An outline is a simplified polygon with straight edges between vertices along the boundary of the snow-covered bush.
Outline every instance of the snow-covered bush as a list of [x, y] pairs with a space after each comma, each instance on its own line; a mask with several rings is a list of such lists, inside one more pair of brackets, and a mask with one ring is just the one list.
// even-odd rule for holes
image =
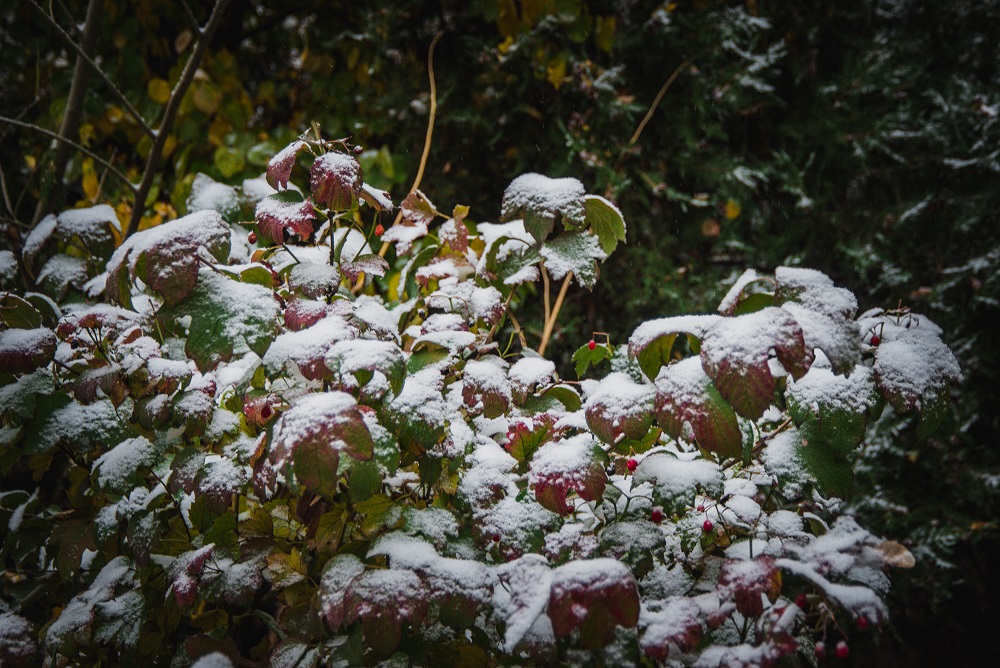
[[[571, 178], [519, 175], [506, 191], [500, 223], [473, 222], [466, 206], [444, 214], [419, 190], [402, 200], [398, 222], [384, 229], [394, 208], [388, 194], [368, 186], [348, 142], [303, 138], [273, 157], [266, 178], [238, 192], [203, 182], [191, 205], [208, 207], [121, 240], [117, 221], [105, 206], [47, 219], [29, 236], [20, 262], [27, 274], [48, 277], [46, 293], [4, 294], [0, 337], [2, 473], [21, 482], [0, 496], [6, 570], [0, 605], [0, 659], [14, 665], [141, 660], [159, 665], [248, 661], [283, 666], [374, 664], [388, 656], [422, 665], [558, 663], [628, 665], [766, 665], [792, 653], [846, 652], [846, 637], [886, 621], [887, 567], [912, 564], [903, 546], [872, 535], [839, 509], [852, 481], [852, 456], [886, 403], [898, 412], [918, 411], [923, 428], [933, 429], [961, 372], [933, 323], [903, 309], [857, 313], [856, 298], [819, 272], [782, 266], [771, 277], [745, 272], [714, 314], [666, 317], [639, 325], [625, 347], [591, 341], [576, 352], [577, 374], [610, 357], [613, 371], [602, 379], [563, 380], [552, 363], [529, 350], [509, 306], [544, 275], [593, 287], [602, 262], [625, 237], [625, 222], [614, 205]], [[308, 189], [290, 188], [297, 163], [308, 163]], [[255, 206], [254, 223], [229, 223], [236, 218], [240, 207]]]

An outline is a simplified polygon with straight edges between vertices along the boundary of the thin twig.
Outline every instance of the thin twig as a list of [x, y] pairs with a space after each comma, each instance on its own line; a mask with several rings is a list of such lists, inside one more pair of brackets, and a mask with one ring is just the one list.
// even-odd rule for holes
[[73, 141], [54, 132], [31, 123], [20, 121], [4, 116], [0, 116], [0, 122], [6, 123], [35, 131], [67, 144], [79, 151], [90, 157], [100, 164], [107, 168], [110, 172], [120, 179], [131, 191], [135, 192], [136, 186], [121, 172], [103, 158], [85, 147]]
[[541, 268], [543, 287], [544, 322], [548, 322], [551, 315], [550, 292], [550, 283], [547, 271], [544, 265]]
[[546, 320], [543, 331], [541, 342], [537, 351], [539, 355], [543, 355], [548, 344], [569, 286], [571, 280], [573, 276], [573, 272], [568, 272], [565, 277], [551, 314], [550, 318]]
[[196, 33], [200, 33], [200, 25], [189, 4], [186, 0], [181, 0], [180, 4], [185, 11], [185, 13], [191, 25], [191, 27]]
[[683, 71], [688, 66], [693, 62], [694, 57], [692, 56], [679, 65], [673, 72], [663, 85], [629, 141], [628, 146], [634, 145], [650, 120], [665, 94], [670, 87]]
[[76, 54], [80, 58], [87, 63], [110, 89], [113, 94], [133, 118], [142, 131], [151, 138], [155, 136], [154, 132], [142, 116], [134, 107], [124, 94], [96, 62], [87, 55], [81, 47], [35, 0], [30, 0], [30, 4], [37, 10], [62, 39]]
[[[436, 34], [430, 44], [428, 52], [428, 70], [430, 94], [430, 108], [427, 129], [425, 135], [425, 141], [417, 173], [409, 192], [411, 193], [418, 189], [422, 179], [431, 146], [437, 106], [436, 83], [434, 68], [434, 51], [437, 43], [444, 34], [442, 30]], [[389, 249], [389, 242], [383, 242], [378, 255], [383, 258]], [[402, 206], [391, 225], [394, 226], [399, 223], [402, 217]]]
[[173, 127], [174, 121], [182, 100], [194, 78], [195, 73], [200, 66], [213, 35], [221, 22], [223, 13], [230, 0], [216, 0], [208, 21], [200, 33], [196, 46], [186, 63], [178, 81], [169, 98], [158, 129], [155, 134], [155, 139], [147, 159], [142, 179], [138, 187], [129, 223], [124, 235], [125, 240], [137, 231], [145, 209], [146, 201], [159, 166], [165, 144]]

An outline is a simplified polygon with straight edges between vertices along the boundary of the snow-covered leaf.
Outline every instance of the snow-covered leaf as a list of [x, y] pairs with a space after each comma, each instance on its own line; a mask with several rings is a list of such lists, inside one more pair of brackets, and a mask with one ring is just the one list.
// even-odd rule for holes
[[353, 156], [337, 152], [330, 152], [316, 158], [310, 171], [310, 184], [313, 196], [317, 202], [322, 204], [334, 211], [345, 211], [354, 207], [361, 192], [363, 177], [361, 166]]
[[40, 327], [33, 329], [8, 329], [0, 332], [0, 371], [8, 373], [29, 373], [40, 367], [47, 365], [54, 357], [57, 345], [56, 335], [48, 328]]
[[602, 249], [597, 237], [586, 231], [566, 232], [544, 242], [538, 254], [544, 259], [546, 269], [554, 280], [560, 280], [571, 271], [579, 284], [589, 289], [593, 289], [599, 275], [598, 262], [607, 259], [607, 253]]
[[266, 179], [268, 184], [278, 190], [287, 188], [291, 172], [298, 152], [307, 147], [306, 141], [298, 140], [293, 142], [276, 154], [268, 161], [266, 173]]
[[389, 268], [389, 263], [379, 255], [372, 253], [359, 256], [350, 262], [341, 262], [341, 269], [346, 277], [353, 283], [357, 281], [363, 273], [372, 276], [384, 277]]
[[465, 405], [471, 409], [477, 409], [480, 405], [484, 416], [491, 419], [506, 413], [512, 401], [512, 397], [510, 383], [506, 374], [505, 363], [498, 357], [487, 357], [479, 360], [473, 360], [466, 363], [464, 371], [463, 384], [463, 398]]
[[782, 582], [780, 570], [776, 567], [774, 558], [764, 555], [748, 560], [726, 559], [721, 566], [718, 577], [718, 592], [720, 599], [733, 599], [740, 614], [746, 617], [759, 617], [763, 612], [764, 607], [762, 596], [766, 596], [769, 601], [775, 602], [781, 591]]
[[625, 373], [611, 373], [601, 381], [600, 385], [592, 392], [584, 404], [584, 408], [588, 427], [604, 443], [614, 445], [623, 437], [635, 440], [641, 439], [648, 431], [653, 422], [654, 386], [636, 383]]
[[267, 197], [258, 202], [255, 209], [255, 216], [257, 227], [263, 241], [271, 245], [282, 244], [285, 240], [285, 233], [297, 235], [301, 239], [307, 239], [312, 235], [315, 212], [312, 202], [303, 199], [300, 193], [289, 189]]
[[662, 318], [645, 322], [635, 330], [629, 340], [629, 354], [636, 358], [644, 374], [651, 380], [655, 379], [663, 366], [673, 361], [672, 351], [678, 335], [686, 333], [692, 352], [697, 353], [700, 349], [700, 342], [710, 328], [722, 319], [717, 315], [692, 315]]
[[591, 231], [596, 235], [605, 254], [610, 255], [615, 249], [618, 243], [626, 241], [626, 225], [620, 210], [610, 201], [600, 196], [594, 195], [585, 195], [585, 220]]
[[640, 604], [638, 588], [631, 571], [622, 562], [612, 559], [575, 560], [553, 570], [548, 610], [557, 637], [565, 637], [575, 630], [579, 630], [581, 645], [589, 649], [598, 649], [608, 644], [614, 638], [616, 626], [628, 628], [636, 626], [639, 618]]
[[680, 459], [666, 453], [657, 453], [644, 458], [639, 463], [633, 477], [636, 483], [649, 482], [654, 485], [654, 498], [664, 505], [666, 510], [679, 509], [691, 504], [697, 492], [703, 489], [709, 496], [720, 496], [723, 490], [723, 475], [719, 465], [706, 459]]
[[742, 451], [742, 434], [733, 408], [726, 402], [705, 373], [698, 358], [690, 357], [662, 369], [656, 379], [656, 418], [659, 425], [675, 439], [693, 439], [698, 446], [723, 457], [739, 457]]
[[536, 500], [544, 507], [565, 516], [574, 508], [567, 500], [568, 493], [575, 492], [585, 501], [596, 501], [602, 497], [607, 480], [605, 470], [598, 457], [599, 447], [589, 434], [582, 434], [563, 441], [549, 442], [537, 450], [531, 460], [529, 471], [529, 481], [534, 487]]
[[582, 183], [574, 178], [551, 178], [535, 173], [526, 173], [514, 179], [504, 192], [501, 217], [505, 221], [522, 218], [526, 230], [537, 240], [544, 241], [552, 232], [557, 221], [562, 220], [569, 225], [581, 226], [585, 224], [585, 193]]
[[380, 655], [389, 655], [400, 645], [403, 624], [408, 623], [413, 626], [419, 625], [427, 614], [428, 604], [428, 592], [423, 582], [412, 570], [404, 569], [366, 571], [348, 585], [346, 622], [351, 623], [358, 619], [362, 621], [366, 642]]

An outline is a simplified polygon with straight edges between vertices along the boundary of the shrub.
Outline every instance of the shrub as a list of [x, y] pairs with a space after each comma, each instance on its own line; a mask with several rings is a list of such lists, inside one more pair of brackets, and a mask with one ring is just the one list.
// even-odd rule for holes
[[[961, 372], [933, 323], [905, 309], [858, 311], [854, 296], [817, 271], [781, 266], [769, 277], [746, 271], [713, 314], [667, 317], [640, 325], [625, 345], [582, 342], [574, 357], [581, 377], [607, 359], [612, 370], [601, 378], [560, 379], [552, 362], [528, 349], [514, 312], [526, 285], [551, 278], [593, 287], [602, 263], [625, 238], [625, 222], [612, 202], [586, 193], [578, 180], [522, 174], [506, 189], [500, 223], [474, 222], [465, 206], [444, 214], [419, 190], [403, 199], [396, 224], [384, 228], [393, 207], [388, 194], [367, 185], [349, 141], [302, 137], [272, 158], [262, 182], [231, 191], [202, 179], [194, 213], [120, 240], [117, 218], [104, 206], [46, 218], [26, 240], [20, 263], [45, 292], [4, 295], [0, 347], [4, 491], [0, 519], [10, 528], [1, 550], [8, 569], [0, 597], [4, 664], [141, 661], [168, 666], [245, 660], [288, 666], [372, 664], [388, 656], [428, 665], [548, 662], [644, 665], [675, 659], [690, 665], [763, 665], [886, 620], [887, 567], [913, 564], [905, 547], [870, 534], [840, 508], [852, 480], [852, 456], [881, 410], [918, 411], [922, 430], [933, 429]], [[308, 165], [308, 194], [292, 186]]]

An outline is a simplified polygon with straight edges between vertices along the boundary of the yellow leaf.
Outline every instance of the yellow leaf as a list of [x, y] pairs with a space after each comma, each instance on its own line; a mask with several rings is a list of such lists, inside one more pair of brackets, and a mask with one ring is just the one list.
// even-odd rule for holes
[[899, 543], [895, 541], [885, 541], [875, 546], [875, 549], [882, 553], [883, 561], [888, 565], [900, 568], [912, 568], [915, 564], [915, 558], [909, 550]]
[[158, 104], [165, 105], [169, 99], [171, 91], [169, 83], [165, 80], [161, 78], [152, 78], [147, 85], [147, 93], [152, 100]]
[[548, 64], [546, 71], [546, 77], [556, 90], [560, 88], [566, 76], [566, 71], [567, 67], [565, 59], [560, 56]]
[[96, 131], [94, 127], [91, 123], [83, 123], [79, 129], [79, 133], [80, 143], [88, 148], [96, 135]]
[[613, 48], [616, 24], [616, 18], [613, 16], [599, 16], [595, 18], [595, 44], [602, 50], [610, 54]]
[[164, 158], [168, 158], [172, 153], [175, 149], [177, 145], [177, 141], [175, 135], [168, 135], [164, 143], [163, 153], [162, 154]]
[[85, 195], [92, 203], [97, 201], [99, 194], [99, 180], [94, 167], [94, 162], [92, 158], [86, 158], [82, 164], [82, 185]]
[[740, 204], [730, 198], [726, 203], [725, 208], [725, 215], [728, 220], [734, 220], [740, 216], [742, 210]]
[[209, 82], [197, 82], [194, 87], [193, 94], [193, 103], [200, 111], [207, 115], [213, 115], [221, 103], [222, 99], [221, 93], [213, 83]]

